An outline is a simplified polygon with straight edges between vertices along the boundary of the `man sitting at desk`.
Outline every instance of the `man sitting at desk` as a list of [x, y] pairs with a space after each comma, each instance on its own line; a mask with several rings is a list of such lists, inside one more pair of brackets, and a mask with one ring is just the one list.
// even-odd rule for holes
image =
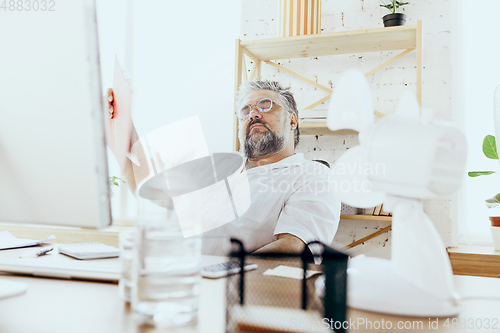
[[[251, 203], [249, 209], [235, 220], [203, 234], [203, 250], [204, 254], [223, 255], [220, 237], [234, 237], [242, 241], [247, 251], [266, 251], [298, 253], [304, 249], [304, 244], [317, 239], [326, 244], [331, 243], [338, 227], [340, 215], [340, 202], [331, 190], [328, 181], [329, 169], [323, 164], [306, 160], [302, 154], [296, 154], [295, 149], [299, 143], [298, 110], [292, 94], [288, 88], [283, 88], [277, 81], [249, 81], [241, 85], [238, 95], [236, 114], [239, 120], [239, 140], [244, 154], [251, 197]], [[129, 171], [128, 182], [130, 186], [134, 183]]]
[[294, 152], [299, 142], [298, 115], [297, 105], [289, 88], [283, 88], [277, 81], [249, 81], [241, 85], [238, 95], [236, 114], [239, 120], [239, 141], [246, 159], [246, 166], [251, 196], [251, 204], [249, 209], [237, 219], [216, 229], [204, 233], [204, 252], [217, 254], [219, 242], [217, 237], [230, 236], [241, 239], [247, 251], [299, 252], [303, 250], [304, 244], [317, 239], [326, 244], [331, 243], [338, 227], [340, 212], [340, 202], [329, 189], [328, 180], [329, 169], [323, 164], [306, 160], [303, 155]]

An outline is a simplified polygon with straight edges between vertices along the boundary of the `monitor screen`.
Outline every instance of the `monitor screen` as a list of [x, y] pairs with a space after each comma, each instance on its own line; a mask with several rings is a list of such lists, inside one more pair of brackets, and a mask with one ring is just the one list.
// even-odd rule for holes
[[85, 227], [107, 227], [111, 221], [103, 107], [103, 96], [101, 83], [95, 1], [59, 1], [52, 6], [39, 7], [37, 11], [9, 12], [0, 11], [0, 124], [0, 222], [36, 223]]

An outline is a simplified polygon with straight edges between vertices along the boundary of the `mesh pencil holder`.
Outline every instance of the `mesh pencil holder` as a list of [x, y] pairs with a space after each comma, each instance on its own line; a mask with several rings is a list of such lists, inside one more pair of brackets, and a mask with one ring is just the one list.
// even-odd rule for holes
[[[319, 242], [312, 242], [307, 244], [318, 248], [320, 254], [312, 255], [307, 246], [301, 254], [267, 253], [254, 254], [246, 252], [241, 241], [231, 238], [232, 246], [231, 259], [240, 263], [240, 273], [227, 277], [226, 332], [234, 333], [267, 332], [332, 332], [333, 323], [344, 323], [346, 316], [347, 268], [348, 255], [333, 249]], [[247, 271], [241, 268], [250, 263], [258, 264], [257, 270]], [[342, 328], [334, 332], [345, 332]], [[314, 265], [314, 261], [322, 263]]]

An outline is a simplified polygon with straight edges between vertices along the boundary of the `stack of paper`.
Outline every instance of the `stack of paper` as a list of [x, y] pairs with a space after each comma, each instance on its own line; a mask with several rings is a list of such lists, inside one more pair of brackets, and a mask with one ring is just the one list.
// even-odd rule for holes
[[323, 107], [310, 110], [303, 110], [299, 111], [299, 121], [302, 122], [326, 122], [327, 112], [328, 114], [328, 110], [324, 105]]
[[57, 238], [53, 235], [45, 239], [39, 240], [25, 239], [17, 238], [11, 235], [9, 231], [2, 231], [0, 234], [0, 250], [11, 249], [25, 247], [33, 246], [41, 244], [49, 240]]

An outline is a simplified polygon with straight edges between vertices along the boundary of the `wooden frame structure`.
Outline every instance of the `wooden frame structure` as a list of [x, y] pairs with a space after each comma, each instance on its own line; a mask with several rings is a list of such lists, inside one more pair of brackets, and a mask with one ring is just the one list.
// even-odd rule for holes
[[[414, 51], [416, 52], [416, 87], [417, 99], [421, 105], [422, 79], [422, 22], [418, 21], [416, 25], [339, 32], [311, 35], [246, 41], [236, 40], [236, 51], [234, 91], [235, 95], [234, 105], [236, 110], [237, 93], [240, 85], [245, 81], [260, 78], [262, 63], [272, 66], [326, 92], [326, 96], [304, 108], [311, 109], [324, 102], [330, 98], [332, 90], [304, 76], [272, 61], [282, 59], [305, 58], [320, 56], [396, 50], [403, 50], [403, 51], [366, 73], [364, 77], [369, 77], [408, 54]], [[300, 123], [301, 135], [326, 135], [335, 133], [328, 129], [326, 123]], [[341, 215], [341, 219], [392, 221], [392, 217], [365, 215]], [[347, 246], [349, 249], [390, 230], [389, 226]], [[234, 115], [233, 136], [233, 149], [237, 152], [240, 148], [238, 138], [238, 119]], [[245, 57], [249, 58], [253, 63], [249, 74], [246, 67]], [[352, 134], [357, 132], [351, 130], [335, 131], [336, 134]], [[383, 117], [383, 113], [375, 111], [376, 116]]]
[[[303, 58], [332, 55], [395, 50], [405, 50], [366, 73], [366, 77], [370, 76], [415, 50], [416, 54], [416, 76], [417, 98], [421, 104], [422, 76], [422, 22], [418, 21], [416, 25], [381, 28], [300, 36], [247, 41], [236, 40], [235, 83], [235, 110], [238, 89], [242, 82], [256, 79], [261, 77], [261, 67], [263, 62], [306, 82], [326, 92], [326, 96], [305, 108], [311, 109], [328, 100], [331, 94], [331, 89], [273, 62], [272, 60], [282, 59]], [[333, 134], [324, 123], [301, 123], [301, 134], [308, 135], [313, 134]], [[238, 119], [234, 117], [233, 149], [239, 151], [238, 130]], [[253, 65], [248, 75], [244, 57], [251, 58]], [[382, 112], [374, 111], [379, 116], [385, 116]], [[348, 130], [343, 132], [355, 133], [354, 131]]]

